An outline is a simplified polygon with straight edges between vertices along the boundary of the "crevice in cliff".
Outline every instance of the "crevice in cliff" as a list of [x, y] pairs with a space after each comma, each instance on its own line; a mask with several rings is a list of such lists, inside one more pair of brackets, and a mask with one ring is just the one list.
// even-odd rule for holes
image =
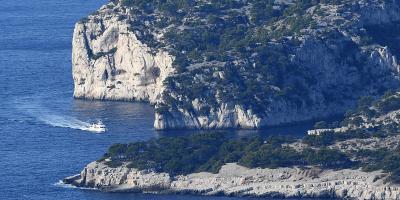
[[82, 38], [83, 36], [85, 48], [87, 53], [88, 58], [92, 58], [93, 56], [93, 51], [90, 46], [89, 43], [89, 41], [87, 37], [87, 28], [85, 24], [86, 23], [82, 23], [83, 29]]

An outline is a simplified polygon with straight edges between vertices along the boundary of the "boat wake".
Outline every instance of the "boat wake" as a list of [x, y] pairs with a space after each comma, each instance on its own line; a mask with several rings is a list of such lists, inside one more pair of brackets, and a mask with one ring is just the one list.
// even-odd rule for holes
[[33, 103], [16, 103], [17, 109], [21, 111], [31, 117], [35, 118], [35, 120], [39, 121], [46, 124], [54, 127], [69, 128], [79, 130], [87, 131], [97, 133], [106, 132], [106, 126], [99, 120], [95, 123], [86, 122], [79, 119], [75, 117], [66, 115], [61, 115], [53, 111], [47, 109], [37, 104]]
[[105, 132], [106, 130], [105, 125], [100, 121], [97, 122], [92, 124], [87, 122], [82, 121], [73, 117], [67, 116], [63, 116], [52, 114], [44, 114], [46, 115], [41, 115], [37, 117], [37, 119], [45, 123], [54, 127], [59, 127], [76, 129], [80, 130], [93, 132], [98, 133]]

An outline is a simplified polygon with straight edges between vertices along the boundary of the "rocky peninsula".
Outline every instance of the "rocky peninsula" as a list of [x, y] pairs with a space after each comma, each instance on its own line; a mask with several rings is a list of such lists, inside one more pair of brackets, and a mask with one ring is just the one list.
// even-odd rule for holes
[[398, 42], [400, 15], [399, 1], [351, 0], [330, 1], [308, 3], [304, 1], [276, 1], [242, 0], [229, 3], [222, 1], [176, 1], [171, 2], [122, 0], [113, 0], [76, 24], [73, 39], [73, 60], [74, 96], [78, 98], [135, 101], [147, 101], [156, 107], [154, 126], [158, 130], [173, 129], [219, 129], [230, 128], [253, 129], [299, 122], [342, 114], [348, 109], [353, 107], [359, 98], [366, 95], [378, 96], [388, 89], [397, 88], [399, 83]]

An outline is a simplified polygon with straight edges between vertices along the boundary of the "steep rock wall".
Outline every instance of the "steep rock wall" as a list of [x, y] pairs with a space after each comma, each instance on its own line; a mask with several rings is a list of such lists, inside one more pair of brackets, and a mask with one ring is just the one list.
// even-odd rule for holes
[[136, 35], [129, 30], [129, 25], [119, 19], [119, 13], [114, 13], [105, 6], [98, 12], [102, 14], [89, 16], [87, 20], [78, 22], [75, 27], [73, 39], [73, 51], [72, 56], [74, 87], [74, 97], [78, 98], [93, 99], [122, 100], [148, 101], [154, 103], [163, 91], [163, 81], [168, 75], [174, 71], [172, 67], [173, 57], [166, 52], [161, 50], [154, 51], [137, 39]]

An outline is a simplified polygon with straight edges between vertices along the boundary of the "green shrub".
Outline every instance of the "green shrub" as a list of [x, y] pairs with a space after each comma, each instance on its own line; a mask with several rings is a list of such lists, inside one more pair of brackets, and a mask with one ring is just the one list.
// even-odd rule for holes
[[352, 163], [345, 153], [343, 153], [338, 150], [329, 149], [325, 148], [323, 148], [319, 150], [314, 150], [308, 149], [302, 152], [306, 162], [312, 165], [319, 165], [326, 168], [342, 168], [350, 166]]
[[317, 147], [321, 147], [331, 145], [336, 141], [336, 134], [332, 132], [326, 132], [319, 135], [307, 135], [303, 138], [302, 142], [308, 145]]

